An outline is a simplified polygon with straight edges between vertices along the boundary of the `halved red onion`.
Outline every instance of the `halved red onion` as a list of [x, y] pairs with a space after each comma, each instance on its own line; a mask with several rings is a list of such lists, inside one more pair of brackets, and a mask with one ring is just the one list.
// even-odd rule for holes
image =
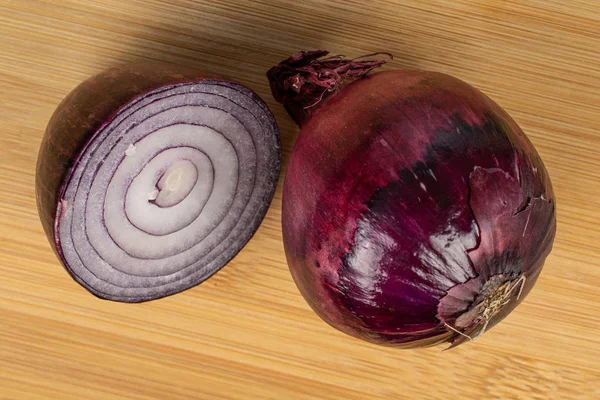
[[153, 63], [132, 65], [106, 71], [82, 83], [61, 103], [50, 122], [40, 149], [36, 181], [38, 209], [47, 235], [62, 263], [75, 280], [98, 297], [123, 302], [141, 302], [177, 293], [201, 283], [221, 268], [241, 250], [259, 226], [272, 199], [280, 170], [280, 144], [278, 130], [273, 116], [260, 98], [250, 90], [236, 83], [206, 76], [201, 72], [174, 65]]

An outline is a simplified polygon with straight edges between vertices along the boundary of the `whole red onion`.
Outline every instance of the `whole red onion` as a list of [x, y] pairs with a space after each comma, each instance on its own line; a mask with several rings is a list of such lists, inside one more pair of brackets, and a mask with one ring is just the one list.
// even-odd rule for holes
[[[325, 58], [327, 51], [301, 52], [271, 69], [268, 74], [275, 98], [284, 104], [301, 129], [288, 168], [283, 191], [282, 218], [284, 244], [290, 270], [302, 295], [321, 318], [343, 332], [368, 341], [402, 348], [428, 346], [450, 341], [454, 347], [485, 332], [507, 316], [527, 295], [535, 283], [552, 246], [556, 228], [555, 207], [550, 179], [538, 153], [519, 127], [503, 109], [479, 91], [459, 79], [436, 72], [400, 70], [365, 74], [386, 61], [346, 60], [339, 56]], [[361, 78], [341, 88], [346, 79]]]

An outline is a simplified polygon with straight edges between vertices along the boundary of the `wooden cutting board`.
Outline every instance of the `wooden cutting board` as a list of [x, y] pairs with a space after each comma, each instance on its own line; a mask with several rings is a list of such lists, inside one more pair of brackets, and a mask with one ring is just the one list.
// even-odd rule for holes
[[[389, 1], [261, 0], [0, 0], [0, 400], [188, 399], [599, 399], [600, 381], [600, 0], [427, 0]], [[52, 253], [38, 221], [34, 198], [34, 167], [40, 140], [49, 118], [61, 99], [83, 79], [103, 69], [129, 61], [160, 60], [182, 63], [223, 73], [247, 84], [267, 101], [281, 126], [285, 166], [298, 131], [281, 106], [272, 100], [265, 77], [267, 69], [297, 50], [321, 48], [352, 56], [381, 51], [391, 51], [396, 57], [386, 68], [419, 68], [445, 72], [469, 82], [496, 100], [516, 119], [541, 153], [553, 180], [558, 201], [558, 235], [536, 289], [512, 315], [478, 341], [444, 353], [443, 347], [400, 351], [359, 342], [327, 326], [310, 309], [299, 294], [286, 267], [280, 229], [281, 180], [273, 204], [260, 230], [239, 256], [209, 281], [184, 293], [151, 303], [129, 305], [97, 300], [68, 277]]]

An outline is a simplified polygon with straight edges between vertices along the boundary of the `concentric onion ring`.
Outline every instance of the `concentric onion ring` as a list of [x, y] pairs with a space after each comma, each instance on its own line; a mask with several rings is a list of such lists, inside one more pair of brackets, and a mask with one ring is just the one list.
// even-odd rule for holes
[[55, 218], [54, 234], [58, 253], [67, 269], [78, 282], [99, 297], [124, 302], [141, 302], [167, 296], [195, 286], [210, 277], [236, 255], [252, 236], [264, 217], [273, 195], [280, 168], [280, 149], [277, 128], [268, 109], [252, 91], [234, 83], [216, 80], [197, 80], [161, 86], [136, 97], [123, 106], [91, 136], [63, 184]]

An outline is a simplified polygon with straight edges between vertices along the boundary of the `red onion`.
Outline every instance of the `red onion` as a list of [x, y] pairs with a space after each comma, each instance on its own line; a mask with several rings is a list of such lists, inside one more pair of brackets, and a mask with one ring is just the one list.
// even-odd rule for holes
[[263, 218], [272, 199], [280, 168], [280, 149], [279, 134], [273, 116], [259, 97], [250, 90], [236, 83], [217, 78], [189, 68], [162, 63], [130, 64], [105, 71], [82, 83], [63, 100], [49, 122], [39, 153], [36, 182], [38, 210], [45, 231], [60, 260], [74, 279], [96, 296], [121, 302], [142, 302], [181, 292], [206, 280], [236, 255], [253, 235]]
[[[386, 60], [346, 60], [339, 56], [325, 58], [327, 51], [301, 52], [268, 71], [273, 93], [302, 128], [291, 157], [283, 189], [282, 218], [284, 246], [291, 273], [303, 296], [321, 318], [345, 333], [375, 343], [403, 348], [428, 346], [450, 341], [452, 347], [477, 337], [503, 319], [525, 298], [535, 283], [552, 246], [556, 228], [555, 207], [550, 179], [538, 153], [519, 127], [502, 108], [473, 87], [453, 77], [436, 72], [400, 70], [366, 74]], [[361, 78], [341, 88], [347, 78]]]

